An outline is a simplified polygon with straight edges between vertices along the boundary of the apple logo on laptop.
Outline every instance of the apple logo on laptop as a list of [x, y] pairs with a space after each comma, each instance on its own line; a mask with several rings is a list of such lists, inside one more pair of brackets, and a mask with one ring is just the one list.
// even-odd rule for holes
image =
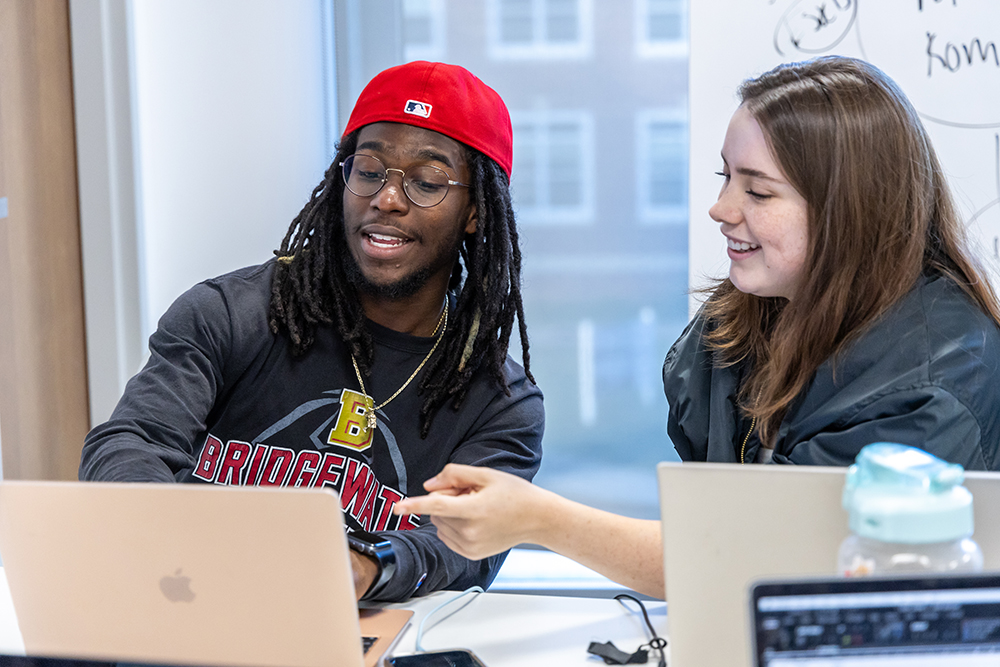
[[160, 579], [159, 586], [162, 592], [167, 599], [173, 602], [191, 602], [195, 599], [195, 594], [190, 587], [191, 578], [187, 576], [182, 575], [182, 568], [178, 568], [174, 575], [167, 575]]

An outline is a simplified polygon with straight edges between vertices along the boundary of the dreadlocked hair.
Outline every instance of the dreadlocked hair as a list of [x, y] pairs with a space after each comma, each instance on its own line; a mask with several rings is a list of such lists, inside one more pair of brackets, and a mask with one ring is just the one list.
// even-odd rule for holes
[[[507, 176], [494, 160], [466, 146], [466, 156], [470, 173], [469, 194], [474, 198], [477, 214], [476, 232], [465, 236], [449, 282], [449, 290], [456, 298], [438, 351], [427, 363], [417, 390], [424, 397], [419, 414], [421, 438], [427, 438], [434, 415], [448, 401], [456, 411], [463, 403], [474, 375], [482, 369], [509, 396], [503, 369], [516, 317], [524, 370], [531, 383], [529, 344], [524, 320], [520, 281], [521, 255]], [[356, 291], [348, 278], [346, 239], [343, 224], [344, 182], [338, 165], [356, 150], [358, 131], [341, 140], [336, 157], [304, 207], [292, 222], [276, 254], [278, 258], [272, 283], [269, 322], [272, 332], [288, 334], [294, 355], [302, 355], [312, 346], [318, 326], [332, 326], [341, 337], [365, 378], [371, 375], [375, 345]], [[468, 274], [463, 281], [463, 264]]]

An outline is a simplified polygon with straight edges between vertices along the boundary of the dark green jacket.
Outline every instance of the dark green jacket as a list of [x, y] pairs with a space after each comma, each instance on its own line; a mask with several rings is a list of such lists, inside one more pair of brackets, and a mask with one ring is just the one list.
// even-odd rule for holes
[[[791, 406], [780, 425], [775, 442], [773, 463], [837, 466], [851, 465], [862, 446], [879, 441], [896, 442], [922, 448], [941, 458], [977, 470], [1000, 470], [1000, 330], [952, 280], [936, 276], [922, 278], [920, 284], [836, 356], [836, 373], [830, 359], [824, 362]], [[737, 462], [743, 449], [743, 462], [754, 462], [760, 443], [754, 436], [743, 446], [751, 422], [740, 417], [734, 403], [745, 367], [718, 367], [702, 341], [707, 322], [700, 312], [667, 354], [663, 369], [664, 389], [669, 404], [668, 433], [682, 460]]]

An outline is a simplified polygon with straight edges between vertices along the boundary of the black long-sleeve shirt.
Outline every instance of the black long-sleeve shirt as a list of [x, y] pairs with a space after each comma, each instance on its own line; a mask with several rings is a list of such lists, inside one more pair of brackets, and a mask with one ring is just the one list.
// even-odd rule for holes
[[[364, 399], [347, 349], [332, 327], [321, 327], [309, 352], [294, 358], [287, 337], [270, 332], [267, 321], [274, 261], [205, 281], [182, 295], [164, 315], [150, 341], [151, 356], [145, 368], [131, 380], [109, 421], [94, 428], [85, 440], [79, 478], [108, 481], [176, 481], [239, 485], [331, 486], [340, 493], [348, 527], [383, 533], [394, 544], [398, 569], [377, 598], [397, 601], [443, 588], [462, 589], [490, 584], [506, 554], [474, 562], [457, 555], [438, 539], [435, 526], [415, 516], [396, 517], [390, 509], [402, 497], [424, 494], [422, 483], [449, 462], [491, 467], [531, 479], [539, 467], [544, 416], [541, 391], [526, 378], [522, 368], [508, 357], [504, 370], [510, 396], [483, 373], [477, 374], [459, 411], [446, 404], [435, 416], [427, 439], [419, 437], [419, 377], [378, 413], [378, 427], [372, 436], [359, 429], [358, 403]], [[378, 405], [401, 386], [431, 349], [433, 339], [409, 336], [369, 322], [375, 341], [374, 368], [364, 385]]]

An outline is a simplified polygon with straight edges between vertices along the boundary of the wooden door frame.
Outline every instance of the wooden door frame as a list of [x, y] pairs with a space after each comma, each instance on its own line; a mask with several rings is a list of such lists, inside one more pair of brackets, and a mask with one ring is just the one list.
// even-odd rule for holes
[[68, 5], [66, 0], [0, 0], [0, 196], [8, 197], [8, 217], [0, 222], [0, 435], [4, 479], [76, 479], [82, 442], [89, 424], [77, 181]]

